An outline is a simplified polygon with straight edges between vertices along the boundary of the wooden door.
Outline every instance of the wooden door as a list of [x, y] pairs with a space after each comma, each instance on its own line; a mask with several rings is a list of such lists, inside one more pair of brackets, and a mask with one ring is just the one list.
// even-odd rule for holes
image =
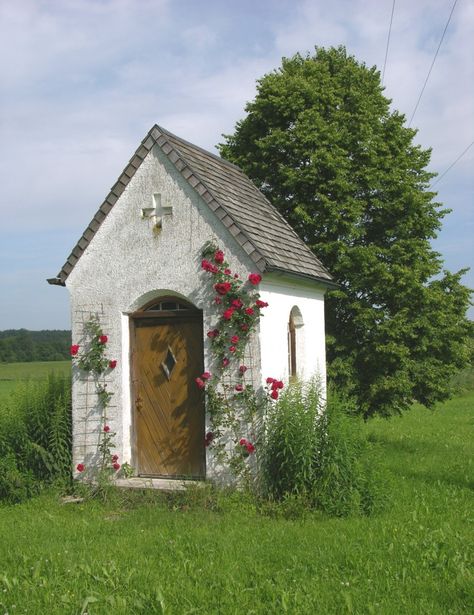
[[202, 316], [197, 317], [191, 315], [154, 318], [135, 318], [133, 330], [133, 379], [135, 440], [136, 444], [135, 464], [140, 475], [153, 476], [201, 478], [205, 476], [205, 459], [204, 436], [205, 423], [203, 395], [193, 380], [203, 372]]

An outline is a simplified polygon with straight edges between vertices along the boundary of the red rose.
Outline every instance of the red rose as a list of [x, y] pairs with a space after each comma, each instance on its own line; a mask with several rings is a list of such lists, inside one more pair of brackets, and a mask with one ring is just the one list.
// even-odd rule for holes
[[254, 312], [253, 308], [250, 307], [245, 309], [245, 314], [249, 315], [250, 316], [251, 316], [255, 313]]
[[115, 453], [112, 457], [112, 462], [117, 462], [119, 458], [120, 457], [116, 454]]
[[277, 400], [279, 396], [278, 390], [276, 389], [275, 389], [271, 391], [270, 395], [272, 399]]
[[81, 473], [85, 470], [85, 465], [81, 463], [80, 463], [76, 465], [76, 470]]
[[199, 389], [204, 389], [205, 387], [205, 383], [202, 379], [198, 377], [199, 378], [195, 378], [195, 382]]
[[229, 349], [230, 352], [232, 353], [236, 352], [236, 347], [234, 346], [230, 346]]
[[235, 336], [232, 336], [231, 340], [230, 340], [232, 344], [237, 344], [239, 341], [239, 337], [237, 335], [233, 335]]
[[238, 367], [240, 368], [239, 369], [240, 373], [244, 374], [247, 370], [248, 369], [247, 366], [243, 365], [242, 365]]
[[234, 299], [231, 304], [234, 307], [240, 309], [243, 305], [242, 301], [239, 299]]
[[212, 263], [205, 259], [204, 259], [201, 264], [203, 270], [207, 271], [211, 273], [216, 273], [218, 272], [218, 268]]
[[267, 377], [266, 379], [266, 383], [269, 384], [271, 384], [275, 382], [275, 379], [271, 377]]
[[214, 255], [214, 261], [218, 264], [222, 264], [224, 260], [224, 254], [221, 250], [217, 250]]
[[107, 433], [110, 431], [110, 426], [108, 425], [104, 425], [103, 430], [106, 434]]
[[241, 328], [242, 331], [248, 331], [249, 327], [247, 324], [242, 324], [240, 328]]
[[239, 444], [241, 446], [246, 446], [247, 444], [247, 440], [245, 438], [241, 438], [243, 439], [240, 439]]
[[210, 338], [214, 338], [218, 336], [219, 334], [219, 330], [217, 329], [212, 330], [208, 331], [207, 336]]
[[110, 360], [109, 363], [109, 368], [114, 370], [117, 365], [117, 360]]
[[250, 454], [254, 453], [255, 449], [255, 447], [252, 443], [248, 442], [246, 445], [246, 449], [249, 454]]
[[224, 274], [229, 275], [231, 275], [231, 270], [227, 268], [225, 269], [224, 270]]
[[201, 375], [201, 379], [204, 380], [209, 380], [211, 377], [211, 373], [207, 372], [205, 372]]
[[214, 302], [217, 306], [218, 305], [222, 303], [222, 299], [218, 296], [216, 296], [214, 300]]
[[256, 302], [256, 307], [261, 308], [269, 307], [267, 306], [269, 305], [268, 303], [263, 301], [259, 299]]
[[222, 282], [214, 284], [214, 288], [218, 294], [222, 295], [226, 295], [231, 289], [231, 284], [228, 282]]
[[80, 346], [76, 344], [75, 345], [71, 345], [70, 350], [70, 355], [72, 356], [76, 356], [78, 353]]
[[257, 285], [261, 282], [262, 278], [260, 274], [256, 273], [251, 273], [250, 275], [249, 273], [248, 279], [252, 285]]
[[239, 276], [236, 272], [234, 275], [234, 279], [238, 279], [239, 277]]
[[226, 310], [225, 310], [223, 314], [223, 318], [226, 320], [230, 320], [232, 317], [235, 310], [235, 308], [231, 307]]
[[116, 463], [113, 463], [113, 469], [116, 471], [120, 470], [120, 466], [121, 467], [119, 463], [118, 462], [114, 462]]
[[243, 391], [243, 387], [244, 388], [242, 384], [237, 384], [235, 387], [235, 391], [239, 392]]
[[223, 367], [227, 367], [229, 365], [230, 361], [228, 358], [224, 358], [222, 362]]
[[102, 344], [106, 344], [108, 340], [108, 336], [106, 335], [100, 335], [99, 338], [99, 343]]

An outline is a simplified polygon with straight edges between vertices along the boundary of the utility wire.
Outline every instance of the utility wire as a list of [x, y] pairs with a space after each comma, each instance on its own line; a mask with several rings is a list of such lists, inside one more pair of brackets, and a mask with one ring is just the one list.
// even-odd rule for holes
[[422, 88], [417, 101], [409, 122], [408, 127], [410, 127], [415, 114], [423, 94], [435, 62], [442, 43], [453, 13], [458, 0], [455, 0], [454, 2], [448, 19], [443, 32], [435, 54], [429, 70]]
[[473, 140], [465, 149], [448, 168], [439, 176], [436, 179], [432, 186], [433, 187], [452, 169], [467, 152], [474, 144]]
[[383, 68], [382, 77], [382, 84], [383, 86], [386, 66], [389, 48], [390, 39], [392, 26], [394, 12], [395, 6], [395, 0], [393, 0], [392, 7], [390, 22], [387, 41]]

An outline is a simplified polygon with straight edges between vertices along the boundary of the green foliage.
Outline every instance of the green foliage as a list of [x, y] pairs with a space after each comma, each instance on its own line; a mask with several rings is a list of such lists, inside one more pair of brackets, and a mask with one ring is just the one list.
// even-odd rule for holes
[[334, 516], [342, 516], [354, 514], [370, 514], [383, 508], [387, 490], [384, 486], [384, 478], [377, 469], [378, 462], [376, 450], [362, 433], [361, 419], [355, 415], [354, 407], [349, 400], [331, 394], [326, 404], [322, 402], [319, 385], [314, 381], [309, 385], [291, 385], [267, 416], [265, 437], [261, 459], [263, 493], [273, 499], [283, 502], [286, 510], [295, 511], [306, 506], [314, 507]]
[[31, 331], [24, 329], [17, 330], [8, 330], [0, 331], [0, 363], [9, 362], [61, 361], [69, 358], [69, 349], [71, 342], [71, 332], [67, 330], [53, 330]]
[[87, 612], [96, 615], [152, 614], [163, 609], [166, 614], [204, 613], [211, 615], [244, 612], [260, 615], [275, 613], [341, 615], [349, 613], [356, 615], [466, 615], [473, 612], [472, 480], [474, 465], [474, 394], [445, 403], [435, 414], [419, 406], [389, 421], [376, 419], [366, 422], [361, 428], [383, 448], [380, 465], [393, 473], [394, 497], [390, 507], [382, 515], [333, 518], [311, 510], [299, 517], [299, 497], [287, 497], [287, 503], [257, 511], [245, 494], [194, 488], [187, 499], [184, 495], [128, 491], [120, 501], [91, 500], [63, 505], [55, 493], [47, 493], [16, 506], [0, 506], [0, 613], [79, 614], [88, 600]]
[[46, 382], [27, 382], [19, 387], [0, 410], [0, 498], [10, 502], [23, 500], [44, 485], [59, 481], [64, 482], [70, 480], [71, 462], [71, 416], [70, 379], [51, 375]]
[[442, 258], [430, 247], [448, 210], [442, 210], [428, 184], [434, 175], [426, 170], [431, 154], [413, 142], [416, 131], [405, 126], [405, 116], [389, 110], [390, 100], [384, 97], [379, 72], [356, 61], [343, 48], [319, 49], [312, 55], [284, 59], [280, 68], [259, 79], [257, 97], [246, 106], [247, 115], [220, 147], [221, 154], [241, 167], [285, 217], [333, 275], [341, 288], [327, 294], [327, 317], [329, 376], [339, 389], [345, 388], [358, 397], [360, 411], [366, 416], [378, 413], [386, 416], [407, 409], [414, 399], [429, 406], [451, 394], [451, 376], [467, 362], [466, 340], [469, 326], [465, 316], [469, 301], [469, 290], [460, 283], [463, 271], [453, 274], [442, 270]]

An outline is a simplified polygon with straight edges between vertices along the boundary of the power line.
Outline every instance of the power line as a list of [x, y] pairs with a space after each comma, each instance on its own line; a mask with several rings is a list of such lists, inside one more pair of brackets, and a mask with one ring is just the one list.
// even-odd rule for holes
[[391, 32], [393, 19], [395, 4], [395, 0], [393, 0], [392, 7], [390, 22], [387, 41], [383, 68], [382, 77], [382, 86], [384, 82], [384, 80], [385, 70], [387, 61]]
[[437, 177], [435, 182], [432, 185], [433, 188], [448, 172], [448, 171], [452, 169], [467, 152], [474, 144], [473, 140], [465, 149], [456, 159], [441, 175]]
[[442, 43], [453, 13], [458, 0], [455, 0], [454, 2], [448, 19], [443, 32], [435, 54], [429, 70], [422, 88], [417, 101], [409, 122], [408, 126], [409, 128], [416, 112], [426, 86], [432, 70]]

